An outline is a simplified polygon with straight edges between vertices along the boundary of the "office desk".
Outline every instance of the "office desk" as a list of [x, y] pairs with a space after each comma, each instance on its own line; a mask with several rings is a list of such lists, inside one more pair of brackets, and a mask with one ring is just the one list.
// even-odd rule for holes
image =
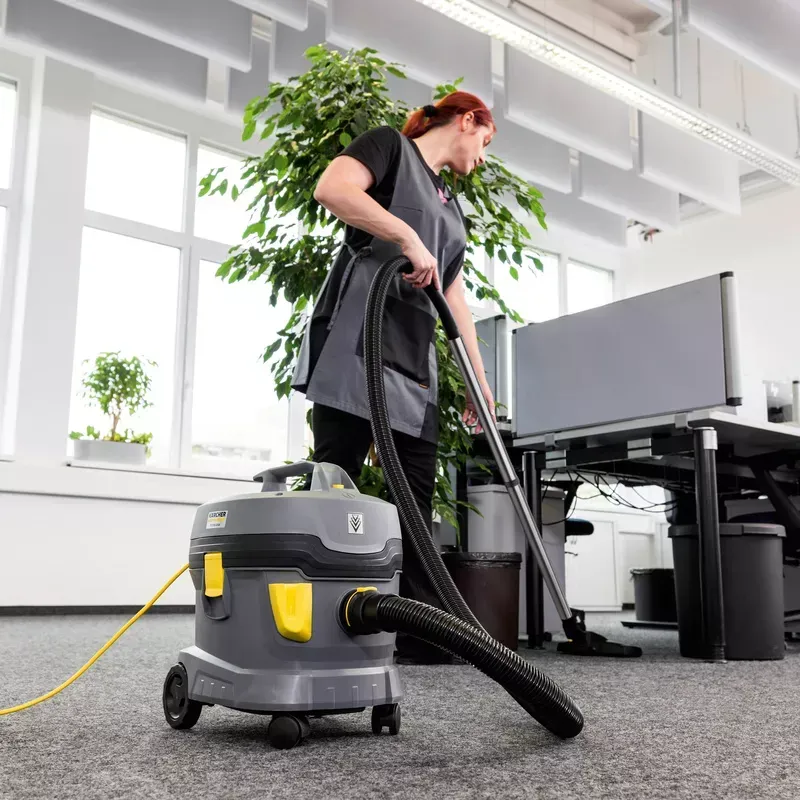
[[[580, 429], [512, 438], [513, 451], [524, 453], [523, 459], [526, 490], [533, 510], [539, 510], [541, 499], [541, 476], [544, 471], [571, 470], [608, 475], [623, 481], [661, 486], [679, 496], [694, 493], [700, 545], [701, 591], [704, 639], [711, 660], [724, 660], [725, 648], [719, 529], [719, 494], [759, 489], [748, 462], [751, 457], [780, 452], [796, 454], [800, 461], [800, 428], [746, 419], [715, 409], [702, 409], [689, 412], [620, 422]], [[790, 494], [796, 494], [800, 470], [784, 468], [773, 473]], [[535, 629], [542, 612], [534, 608], [533, 633], [528, 619], [529, 636], [536, 643], [542, 634]], [[534, 574], [533, 597], [541, 598], [541, 577]]]

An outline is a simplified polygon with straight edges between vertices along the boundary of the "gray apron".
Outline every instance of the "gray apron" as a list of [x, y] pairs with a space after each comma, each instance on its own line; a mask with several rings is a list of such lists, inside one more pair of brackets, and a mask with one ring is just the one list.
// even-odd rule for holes
[[[370, 245], [357, 252], [353, 252], [342, 278], [334, 311], [328, 323], [328, 334], [315, 366], [310, 375], [310, 335], [307, 327], [292, 382], [294, 388], [305, 387], [306, 399], [369, 419], [363, 355], [363, 326], [366, 302], [371, 283], [379, 267], [387, 260], [401, 254], [399, 246], [373, 237]], [[436, 411], [438, 400], [438, 374], [434, 335], [437, 313], [424, 291], [414, 288], [398, 275], [390, 287], [384, 324], [384, 373], [390, 422], [393, 429], [420, 438], [423, 434], [423, 425], [429, 404]], [[440, 285], [443, 285], [443, 270], [465, 247], [465, 231], [462, 216], [455, 199], [443, 202], [414, 145], [402, 135], [402, 149], [396, 184], [389, 212], [403, 220], [415, 230], [430, 253], [437, 257]]]

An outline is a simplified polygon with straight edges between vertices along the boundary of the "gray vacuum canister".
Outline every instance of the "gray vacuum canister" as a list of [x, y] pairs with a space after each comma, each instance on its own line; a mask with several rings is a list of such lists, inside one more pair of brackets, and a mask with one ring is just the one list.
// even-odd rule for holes
[[[360, 493], [339, 466], [304, 461], [262, 473], [254, 479], [263, 483], [262, 491], [204, 504], [197, 510], [191, 535], [190, 574], [196, 590], [195, 645], [180, 652], [179, 662], [185, 667], [189, 700], [260, 713], [340, 712], [399, 702], [403, 693], [393, 659], [395, 634], [352, 636], [346, 633], [338, 620], [339, 603], [347, 592], [367, 585], [387, 593], [398, 593], [402, 558], [401, 531], [395, 506]], [[310, 491], [287, 491], [285, 478], [313, 472]]]

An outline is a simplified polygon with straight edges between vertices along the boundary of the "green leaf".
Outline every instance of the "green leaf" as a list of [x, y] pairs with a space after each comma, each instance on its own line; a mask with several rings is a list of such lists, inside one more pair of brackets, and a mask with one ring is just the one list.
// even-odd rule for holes
[[256, 235], [263, 238], [265, 231], [265, 223], [263, 220], [252, 224], [248, 226], [246, 230], [244, 231], [243, 238], [248, 238], [253, 235]]
[[522, 266], [522, 254], [518, 249], [512, 253], [512, 260], [518, 265]]
[[402, 79], [406, 79], [407, 75], [400, 69], [393, 65], [387, 65], [386, 70], [389, 73], [394, 76]]
[[516, 267], [510, 267], [509, 269], [509, 273], [514, 280], [518, 280], [519, 276], [519, 273]]
[[249, 140], [253, 135], [255, 131], [256, 127], [256, 123], [255, 119], [251, 119], [245, 126], [242, 135], [242, 140], [245, 141]]
[[317, 59], [322, 57], [326, 55], [326, 50], [323, 46], [315, 45], [316, 46], [309, 47], [304, 53], [305, 58], [308, 60], [312, 60]]
[[346, 132], [342, 132], [339, 137], [339, 142], [343, 147], [347, 147], [351, 143], [352, 139], [351, 135]]
[[234, 201], [237, 200], [240, 193], [239, 189], [237, 185], [233, 185], [233, 186], [231, 190], [231, 196]]
[[538, 270], [542, 271], [544, 270], [544, 266], [542, 262], [539, 258], [535, 257], [533, 259], [534, 266], [535, 265]]

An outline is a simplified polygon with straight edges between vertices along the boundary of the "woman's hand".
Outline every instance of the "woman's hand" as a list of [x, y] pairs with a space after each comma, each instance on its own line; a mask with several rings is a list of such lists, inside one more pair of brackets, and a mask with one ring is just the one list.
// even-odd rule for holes
[[413, 272], [402, 275], [403, 279], [410, 283], [416, 288], [423, 289], [432, 283], [436, 288], [440, 289], [437, 261], [424, 245], [417, 233], [410, 229], [411, 233], [408, 239], [401, 244], [402, 252], [409, 260], [413, 268]]
[[[477, 409], [470, 395], [469, 390], [467, 390], [466, 403], [466, 408], [462, 418], [466, 425], [470, 426], [477, 425], [475, 433], [481, 433], [483, 429], [479, 419]], [[490, 412], [492, 419], [495, 420], [496, 416], [495, 402], [490, 387], [485, 382], [481, 384], [482, 393]]]

